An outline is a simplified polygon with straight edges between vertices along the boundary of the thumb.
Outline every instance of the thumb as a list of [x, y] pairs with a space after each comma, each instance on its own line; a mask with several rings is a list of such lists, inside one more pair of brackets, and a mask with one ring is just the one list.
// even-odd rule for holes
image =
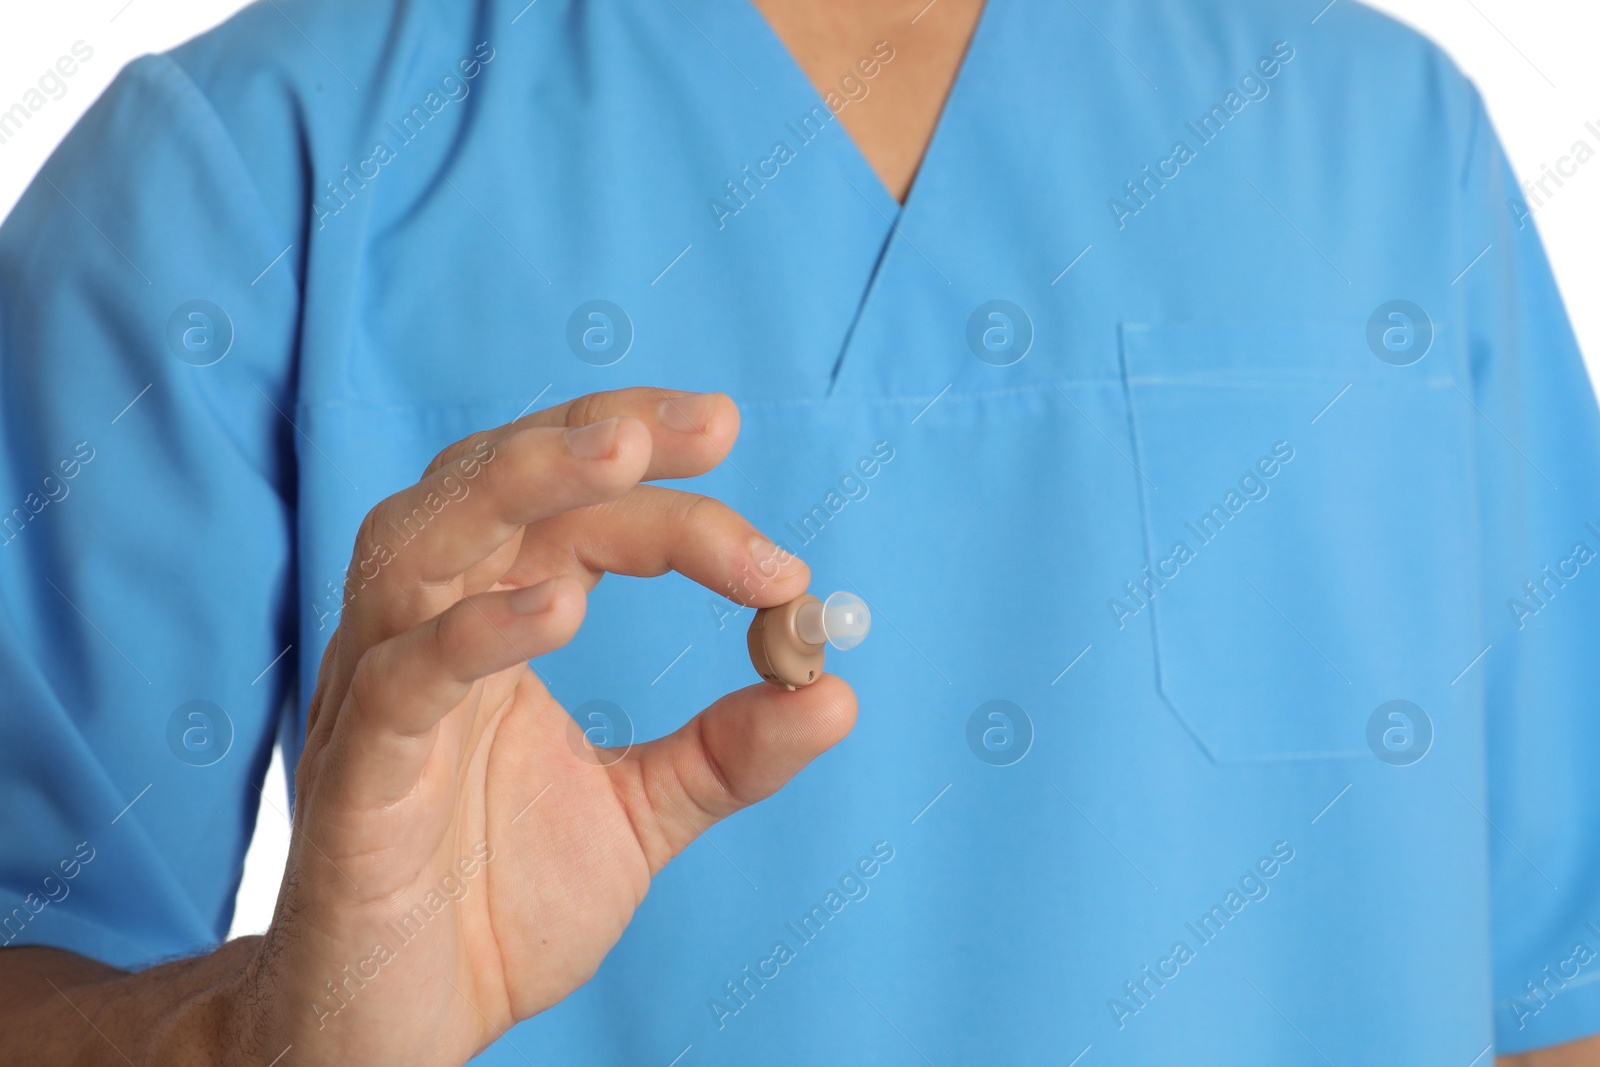
[[609, 767], [649, 863], [652, 876], [715, 822], [773, 794], [819, 755], [843, 739], [853, 727], [858, 709], [855, 694], [843, 680], [826, 674], [815, 683], [791, 692], [763, 682], [723, 697], [672, 734], [638, 746]]

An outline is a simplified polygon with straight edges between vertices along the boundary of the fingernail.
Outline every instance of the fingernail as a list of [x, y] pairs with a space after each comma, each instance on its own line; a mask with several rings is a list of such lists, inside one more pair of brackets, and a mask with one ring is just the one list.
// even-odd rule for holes
[[774, 579], [783, 574], [791, 573], [798, 568], [800, 562], [796, 556], [772, 542], [763, 535], [757, 534], [750, 539], [748, 550], [758, 572], [765, 578]]
[[616, 416], [602, 421], [571, 429], [566, 432], [566, 442], [570, 454], [579, 459], [591, 460], [609, 457], [615, 450], [619, 421]]
[[557, 580], [551, 579], [533, 586], [522, 588], [511, 593], [508, 597], [508, 602], [515, 613], [522, 615], [538, 614], [548, 610], [553, 602]]
[[658, 409], [660, 421], [665, 428], [678, 432], [687, 433], [703, 432], [709, 424], [716, 404], [716, 394], [692, 394], [663, 400]]

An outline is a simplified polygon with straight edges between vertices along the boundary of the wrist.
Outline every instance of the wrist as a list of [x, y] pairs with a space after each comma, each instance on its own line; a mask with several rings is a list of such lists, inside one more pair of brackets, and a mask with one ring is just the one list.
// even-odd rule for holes
[[271, 998], [263, 995], [260, 964], [262, 937], [249, 937], [227, 942], [209, 954], [152, 969], [135, 976], [139, 985], [121, 992], [109, 1010], [125, 1017], [123, 1031], [137, 1034], [135, 1062], [172, 1064], [231, 1063], [267, 1066], [282, 1052], [282, 1046], [267, 1051], [273, 1037], [266, 1012]]

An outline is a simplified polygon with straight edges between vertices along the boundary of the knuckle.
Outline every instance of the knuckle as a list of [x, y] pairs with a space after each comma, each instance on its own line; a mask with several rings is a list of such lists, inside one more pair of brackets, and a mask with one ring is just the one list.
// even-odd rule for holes
[[383, 662], [384, 656], [380, 646], [374, 646], [360, 656], [353, 671], [347, 692], [347, 701], [351, 709], [359, 715], [375, 713], [384, 703], [387, 671]]
[[712, 745], [708, 743], [703, 725], [696, 733], [697, 748], [704, 765], [709, 785], [709, 794], [696, 803], [710, 814], [727, 814], [729, 810], [746, 806], [756, 798], [746, 798], [735, 789], [726, 770]]
[[696, 532], [710, 527], [722, 516], [724, 508], [719, 502], [710, 497], [696, 493], [683, 493], [684, 499], [679, 501], [678, 523], [685, 531]]
[[422, 472], [421, 479], [425, 479], [441, 468], [454, 461], [455, 456], [460, 452], [465, 442], [458, 442], [437, 453]]
[[463, 602], [436, 616], [431, 627], [432, 655], [439, 666], [454, 675], [454, 668], [470, 647], [474, 637], [476, 615], [461, 609], [469, 606]]
[[[468, 465], [469, 460], [476, 454], [485, 462], [493, 456], [495, 431], [477, 433], [456, 441], [437, 453], [427, 466], [418, 480], [424, 481], [445, 467], [454, 467], [459, 472]], [[486, 447], [489, 454], [484, 455]]]
[[606, 393], [591, 393], [579, 397], [570, 402], [565, 413], [565, 425], [570, 428], [580, 427], [604, 418], [604, 410], [607, 406]]
[[380, 502], [367, 512], [359, 525], [355, 541], [355, 550], [357, 559], [364, 560], [370, 557], [378, 546], [382, 543], [391, 513], [393, 497]]

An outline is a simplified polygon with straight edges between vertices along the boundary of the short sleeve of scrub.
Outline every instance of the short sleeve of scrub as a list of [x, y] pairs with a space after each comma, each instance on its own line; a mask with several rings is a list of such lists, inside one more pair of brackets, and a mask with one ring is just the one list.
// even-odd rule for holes
[[1566, 1042], [1600, 1030], [1600, 882], [1600, 793], [1593, 774], [1600, 730], [1596, 712], [1600, 665], [1594, 646], [1600, 623], [1600, 428], [1594, 394], [1534, 226], [1540, 196], [1520, 189], [1479, 101], [1474, 95], [1475, 131], [1463, 181], [1466, 192], [1462, 264], [1481, 256], [1458, 281], [1468, 310], [1486, 567], [1483, 577], [1488, 643], [1480, 664], [1489, 722], [1487, 820], [1491, 857], [1496, 1050], [1504, 1054]]
[[147, 56], [126, 68], [42, 169], [0, 231], [0, 674], [4, 681], [5, 737], [0, 753], [0, 945], [49, 944], [127, 967], [201, 950], [224, 938], [260, 798], [258, 791], [294, 671], [287, 629], [293, 480], [290, 381], [298, 297], [292, 236], [269, 224], [263, 199], [207, 98], [172, 58]]

